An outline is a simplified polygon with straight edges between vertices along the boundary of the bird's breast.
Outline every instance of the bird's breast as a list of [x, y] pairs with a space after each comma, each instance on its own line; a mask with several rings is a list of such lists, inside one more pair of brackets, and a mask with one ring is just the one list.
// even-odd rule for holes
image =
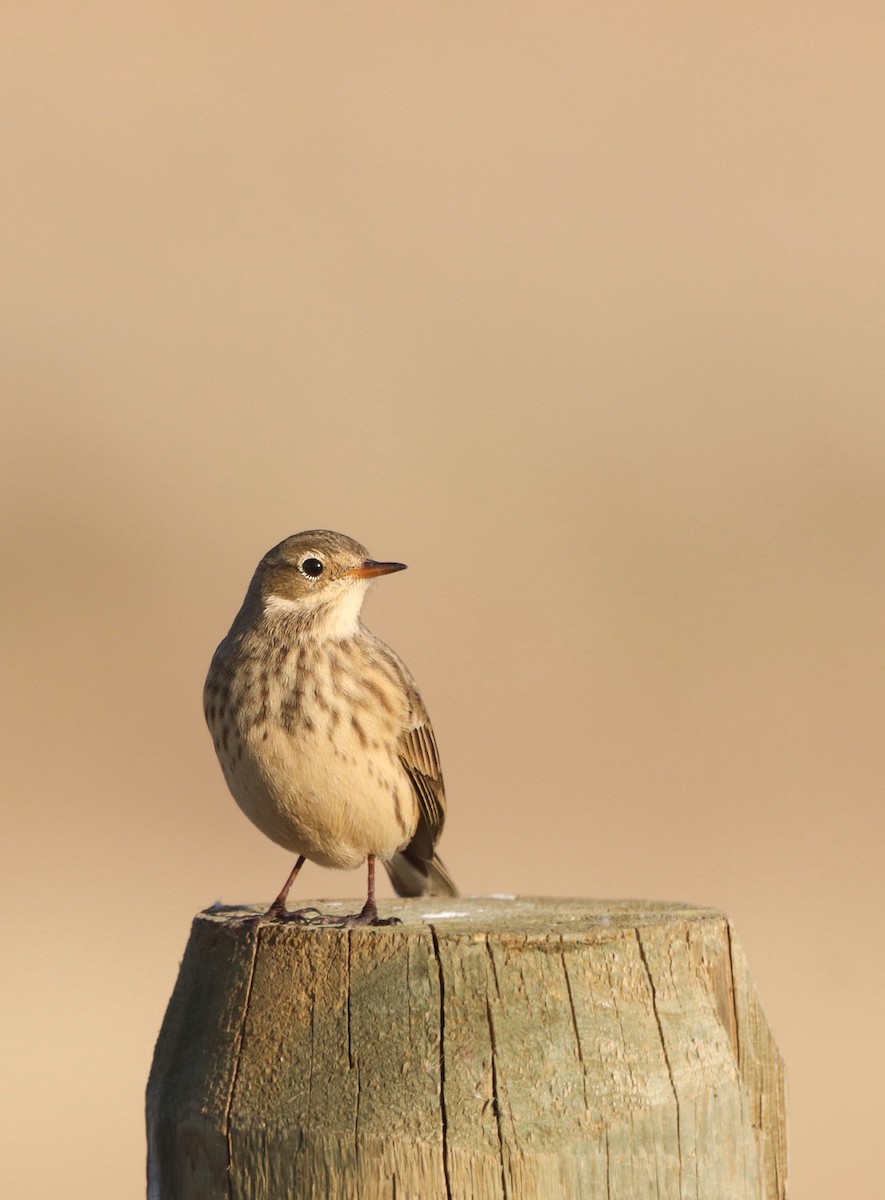
[[410, 839], [417, 825], [417, 803], [396, 748], [408, 717], [407, 701], [387, 665], [373, 661], [371, 654], [350, 642], [323, 646], [276, 647], [270, 654], [243, 657], [242, 661], [210, 673], [206, 691], [206, 716], [230, 791], [248, 817], [271, 839], [326, 866], [357, 866], [369, 852], [386, 859]]

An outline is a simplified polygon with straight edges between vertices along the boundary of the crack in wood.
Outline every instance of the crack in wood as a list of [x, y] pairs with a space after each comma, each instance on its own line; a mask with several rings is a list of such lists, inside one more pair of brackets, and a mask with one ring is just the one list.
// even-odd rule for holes
[[452, 1200], [452, 1188], [450, 1174], [448, 1136], [448, 1117], [446, 1103], [445, 1023], [445, 983], [437, 929], [431, 922], [429, 925], [438, 978], [439, 1004], [439, 1092], [442, 1144], [442, 1160], [444, 1180], [447, 1200]]
[[735, 1049], [735, 1055], [738, 1071], [742, 1068], [741, 1058], [741, 1043], [737, 1009], [737, 1000], [735, 992], [735, 983], [734, 960], [732, 940], [732, 929], [731, 922], [726, 920], [724, 924], [727, 947], [729, 974], [729, 985], [733, 1017], [733, 1022]]
[[571, 981], [565, 955], [565, 942], [560, 934], [560, 958], [564, 975], [569, 1003], [579, 1063], [581, 1068], [585, 1115], [589, 1122], [590, 1110], [590, 1104], [588, 1090], [587, 1072], [577, 1017]]
[[682, 1140], [680, 1102], [675, 1082], [672, 1066], [665, 1039], [658, 1006], [656, 989], [639, 929], [637, 927], [634, 931], [641, 961], [643, 965], [651, 993], [652, 1009], [657, 1026], [663, 1055], [666, 1066], [675, 1105], [675, 1118], [679, 1179], [679, 1196], [682, 1197]]
[[225, 1110], [224, 1121], [225, 1140], [227, 1151], [227, 1168], [226, 1175], [228, 1196], [232, 1196], [233, 1152], [231, 1123], [234, 1098], [239, 1076], [246, 1028], [253, 989], [261, 925], [256, 925], [252, 942], [252, 953], [243, 1007], [243, 1012], [239, 1030], [229, 1093]]
[[498, 1139], [498, 1154], [500, 1166], [502, 1192], [505, 1200], [509, 1197], [505, 1166], [504, 1143], [501, 1106], [498, 1088], [497, 1071], [497, 1050], [493, 1018], [490, 1001], [486, 1000], [486, 1011], [491, 1053], [491, 1075], [493, 1111], [495, 1115]]
[[346, 945], [347, 949], [345, 969], [346, 981], [346, 1025], [348, 1061], [350, 1070], [354, 1069], [354, 1059], [352, 1046], [351, 1025], [351, 966], [352, 944], [352, 930], [347, 930]]
[[[505, 1142], [503, 1128], [503, 1116], [498, 1084], [497, 1067], [497, 1048], [495, 1030], [490, 997], [486, 995], [486, 1016], [490, 1042], [492, 1099], [493, 1109], [496, 1121], [502, 1193], [505, 1200], [510, 1196], [505, 1163]], [[499, 999], [501, 994], [494, 957], [488, 936], [485, 937], [485, 946], [490, 963], [496, 991]]]

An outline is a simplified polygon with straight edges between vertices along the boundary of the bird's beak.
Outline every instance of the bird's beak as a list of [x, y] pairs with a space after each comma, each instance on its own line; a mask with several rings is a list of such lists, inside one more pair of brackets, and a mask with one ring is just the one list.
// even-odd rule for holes
[[406, 564], [394, 562], [378, 562], [371, 560], [366, 560], [361, 566], [353, 568], [345, 572], [344, 575], [364, 579], [369, 579], [406, 569]]

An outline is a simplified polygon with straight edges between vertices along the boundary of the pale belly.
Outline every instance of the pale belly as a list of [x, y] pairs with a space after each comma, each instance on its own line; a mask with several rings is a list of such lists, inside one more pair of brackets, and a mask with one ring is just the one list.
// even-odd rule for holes
[[358, 867], [370, 853], [386, 860], [409, 842], [417, 827], [417, 804], [408, 776], [396, 757], [382, 748], [363, 745], [353, 732], [339, 732], [333, 747], [326, 732], [301, 728], [296, 735], [266, 726], [235, 738], [222, 764], [229, 788], [242, 811], [270, 840], [322, 866], [348, 869]]

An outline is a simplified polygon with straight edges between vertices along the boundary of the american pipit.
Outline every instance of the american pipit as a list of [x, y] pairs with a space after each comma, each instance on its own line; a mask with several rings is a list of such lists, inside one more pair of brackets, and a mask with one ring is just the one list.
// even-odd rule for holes
[[289, 537], [266, 554], [257, 567], [240, 610], [212, 660], [204, 691], [205, 715], [227, 784], [241, 809], [264, 834], [299, 857], [267, 917], [287, 917], [286, 896], [305, 858], [327, 867], [351, 869], [368, 862], [368, 895], [362, 912], [334, 923], [380, 924], [375, 901], [374, 859], [381, 859], [399, 896], [456, 895], [455, 887], [434, 850], [446, 815], [443, 782], [433, 729], [413, 679], [397, 655], [362, 625], [359, 613], [369, 581], [404, 568], [404, 564], [373, 562], [362, 545], [343, 535], [328, 531], [309, 531]]

